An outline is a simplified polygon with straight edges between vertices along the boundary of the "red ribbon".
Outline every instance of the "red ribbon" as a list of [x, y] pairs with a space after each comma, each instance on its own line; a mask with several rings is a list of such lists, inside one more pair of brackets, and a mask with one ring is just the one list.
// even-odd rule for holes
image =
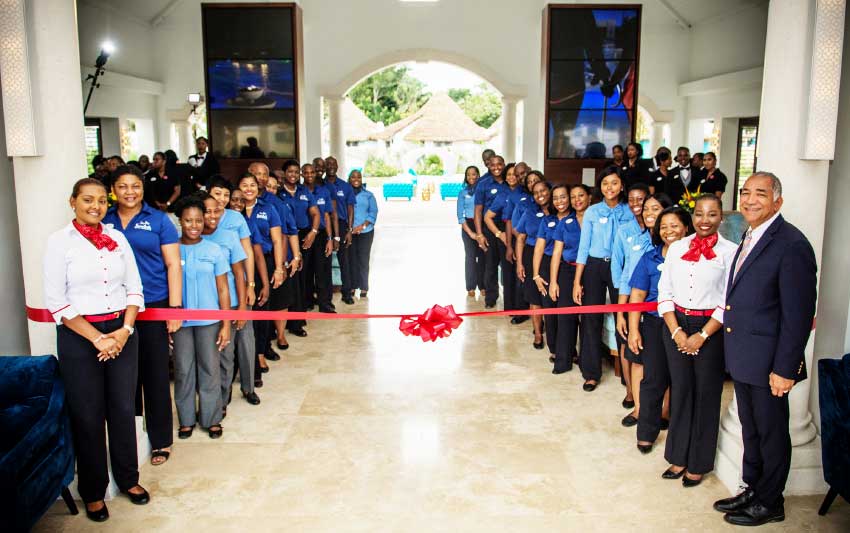
[[683, 260], [695, 262], [699, 261], [701, 255], [710, 260], [716, 257], [716, 253], [712, 250], [718, 240], [718, 234], [715, 233], [706, 238], [702, 238], [696, 235], [692, 240], [689, 249], [681, 258]]
[[71, 222], [77, 230], [98, 249], [107, 248], [108, 251], [113, 251], [119, 244], [111, 238], [111, 237], [103, 232], [103, 227], [100, 223], [95, 227], [79, 224], [75, 219]]
[[425, 342], [429, 341], [434, 342], [438, 338], [443, 338], [447, 337], [451, 334], [452, 330], [457, 328], [463, 321], [455, 312], [452, 305], [444, 306], [435, 305], [424, 313], [416, 316], [403, 316], [400, 321], [399, 328], [402, 333], [407, 336], [419, 336]]

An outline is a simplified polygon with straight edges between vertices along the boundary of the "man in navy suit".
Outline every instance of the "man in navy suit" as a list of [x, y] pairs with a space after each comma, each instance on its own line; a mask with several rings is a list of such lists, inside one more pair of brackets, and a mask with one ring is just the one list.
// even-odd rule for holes
[[724, 317], [724, 344], [727, 369], [733, 378], [744, 443], [743, 478], [748, 487], [740, 495], [715, 502], [714, 509], [726, 513], [724, 519], [730, 524], [752, 526], [784, 520], [784, 499], [782, 495], [789, 474], [792, 448], [789, 430], [789, 410], [788, 395], [794, 384], [807, 378], [804, 351], [810, 335], [816, 307], [817, 266], [814, 251], [805, 236], [778, 213], [783, 203], [781, 182], [773, 173], [757, 172], [748, 178], [740, 194], [740, 210], [749, 227], [729, 272]]

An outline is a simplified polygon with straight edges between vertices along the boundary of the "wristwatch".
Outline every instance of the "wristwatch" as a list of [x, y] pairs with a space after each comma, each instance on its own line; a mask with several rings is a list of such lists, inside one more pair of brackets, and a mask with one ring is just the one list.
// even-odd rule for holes
[[501, 231], [497, 231], [495, 234], [496, 237], [499, 238], [501, 237], [502, 233]]
[[702, 329], [701, 329], [698, 334], [705, 340], [709, 339], [709, 335]]
[[333, 240], [339, 242], [340, 242], [341, 238], [339, 236], [335, 236], [334, 238], [333, 236]]
[[128, 330], [130, 335], [133, 335], [135, 330], [134, 327], [131, 326], [127, 324], [123, 324], [123, 328], [127, 330], [127, 332]]
[[255, 282], [249, 282], [248, 285], [248, 287], [253, 288], [257, 285], [256, 284]]

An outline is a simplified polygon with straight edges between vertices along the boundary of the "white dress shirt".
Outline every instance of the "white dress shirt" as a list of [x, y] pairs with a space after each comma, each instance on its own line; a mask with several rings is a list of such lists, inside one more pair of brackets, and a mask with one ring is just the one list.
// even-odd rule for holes
[[756, 229], [748, 228], [751, 232], [751, 239], [749, 251], [753, 250], [760, 239], [766, 232], [767, 230], [774, 222], [778, 217], [780, 213], [778, 211], [769, 219], [760, 225]]
[[722, 323], [727, 280], [738, 247], [718, 234], [718, 240], [713, 249], [716, 255], [714, 259], [706, 259], [702, 254], [697, 262], [682, 259], [683, 255], [687, 252], [695, 235], [691, 235], [670, 245], [663, 265], [658, 287], [658, 314], [675, 311], [675, 306], [693, 310], [714, 310], [711, 317]]
[[204, 162], [207, 155], [207, 151], [203, 154], [194, 154], [188, 158], [188, 164], [196, 168], [202, 166]]
[[103, 226], [103, 232], [117, 242], [118, 246], [112, 252], [105, 248], [99, 250], [71, 224], [49, 236], [44, 262], [45, 304], [58, 325], [64, 317], [70, 319], [80, 315], [95, 315], [126, 310], [127, 305], [137, 305], [140, 311], [144, 310], [144, 300], [141, 280], [132, 250], [124, 235], [109, 224]]

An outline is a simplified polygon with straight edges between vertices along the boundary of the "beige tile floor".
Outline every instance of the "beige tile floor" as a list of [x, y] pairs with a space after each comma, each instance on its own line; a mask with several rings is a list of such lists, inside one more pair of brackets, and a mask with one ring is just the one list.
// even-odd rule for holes
[[[647, 457], [634, 449], [634, 431], [621, 427], [623, 389], [608, 367], [600, 389], [592, 394], [583, 392], [578, 371], [555, 377], [544, 353], [532, 349], [530, 325], [510, 326], [505, 319], [468, 319], [450, 338], [427, 344], [399, 334], [396, 320], [311, 322], [307, 339], [289, 338], [291, 347], [266, 375], [260, 407], [235, 399], [224, 422], [224, 438], [213, 442], [200, 430], [188, 441], [176, 441], [171, 459], [164, 467], [141, 466], [141, 483], [152, 492], [151, 504], [138, 508], [122, 497], [109, 503], [111, 519], [96, 525], [82, 516], [70, 517], [61, 503], [55, 504], [37, 526], [36, 531], [392, 531], [710, 531], [730, 529], [710, 504], [729, 493], [712, 475], [700, 487], [688, 489], [659, 477], [666, 466], [661, 445]], [[435, 303], [453, 303], [458, 310], [482, 310], [482, 302], [466, 298], [462, 279], [462, 249], [453, 216], [454, 202], [382, 203], [373, 254], [370, 297], [350, 307], [337, 301], [338, 310], [362, 312], [418, 312]], [[827, 518], [816, 516], [821, 497], [789, 497], [786, 522], [762, 529], [772, 531], [850, 531], [850, 505], [838, 500]]]

